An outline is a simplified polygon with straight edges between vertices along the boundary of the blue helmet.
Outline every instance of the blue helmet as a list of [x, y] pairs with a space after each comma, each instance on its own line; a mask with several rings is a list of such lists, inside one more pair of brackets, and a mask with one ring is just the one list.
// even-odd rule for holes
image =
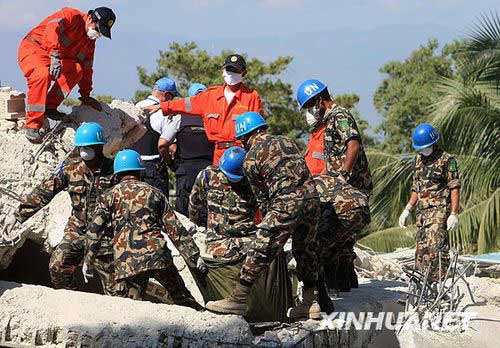
[[163, 77], [156, 81], [155, 85], [153, 86], [153, 90], [157, 90], [163, 92], [168, 92], [176, 96], [181, 97], [176, 88], [176, 84], [175, 81], [169, 78], [165, 77]]
[[258, 128], [263, 127], [267, 127], [268, 125], [264, 119], [259, 113], [255, 112], [245, 112], [236, 119], [235, 129], [236, 131], [236, 138], [242, 137], [244, 135], [249, 133]]
[[188, 93], [190, 97], [194, 96], [207, 88], [205, 85], [198, 83], [192, 83], [189, 88]]
[[428, 124], [421, 124], [416, 127], [413, 133], [413, 148], [417, 150], [421, 150], [422, 149], [430, 146], [436, 143], [440, 139], [440, 135], [436, 129], [432, 126]]
[[232, 146], [226, 150], [222, 156], [219, 161], [219, 167], [224, 174], [232, 181], [238, 181], [242, 179], [244, 175], [243, 172], [243, 164], [245, 157], [245, 152], [243, 148], [236, 146]]
[[83, 146], [100, 145], [104, 145], [106, 142], [104, 138], [104, 129], [97, 123], [92, 122], [88, 123], [84, 123], [78, 127], [75, 135], [74, 144], [76, 146], [82, 147]]
[[302, 109], [307, 102], [319, 94], [328, 87], [320, 81], [315, 79], [308, 79], [301, 84], [298, 88], [296, 98], [300, 108]]
[[114, 162], [114, 174], [127, 171], [136, 171], [145, 170], [141, 160], [140, 154], [133, 150], [128, 149], [120, 151], [116, 155]]

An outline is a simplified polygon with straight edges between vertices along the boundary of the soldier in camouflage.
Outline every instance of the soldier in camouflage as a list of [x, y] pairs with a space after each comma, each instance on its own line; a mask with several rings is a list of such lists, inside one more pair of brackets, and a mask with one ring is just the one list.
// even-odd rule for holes
[[283, 136], [274, 136], [266, 133], [267, 124], [260, 114], [253, 112], [246, 112], [236, 120], [236, 135], [243, 143], [248, 152], [244, 164], [244, 170], [263, 216], [262, 222], [258, 226], [256, 237], [249, 250], [241, 271], [240, 280], [230, 297], [226, 299], [207, 303], [207, 309], [221, 313], [244, 314], [246, 307], [246, 303], [251, 287], [276, 256], [289, 238], [293, 238], [293, 253], [297, 263], [298, 278], [304, 283], [303, 300], [297, 306], [290, 309], [288, 315], [292, 318], [320, 318], [320, 308], [316, 300], [316, 285], [318, 273], [318, 266], [316, 252], [316, 225], [319, 212], [319, 197], [298, 145], [290, 139]]
[[[83, 259], [84, 251], [87, 241], [87, 224], [99, 198], [113, 185], [112, 180], [113, 170], [111, 161], [103, 156], [104, 132], [101, 126], [96, 123], [84, 123], [77, 130], [75, 136], [75, 149], [61, 165], [29, 194], [23, 198], [20, 205], [15, 213], [15, 222], [23, 223], [45, 206], [61, 191], [66, 190], [70, 196], [72, 207], [72, 212], [65, 229], [62, 241], [56, 246], [52, 253], [49, 265], [50, 276], [54, 287], [76, 290], [75, 271]], [[96, 269], [100, 276], [105, 294], [114, 294], [114, 284], [112, 264], [112, 255], [109, 240], [105, 238], [99, 251], [96, 263]]]
[[444, 278], [449, 262], [449, 246], [448, 231], [457, 227], [458, 221], [460, 180], [457, 159], [443, 151], [437, 144], [440, 137], [439, 133], [430, 125], [423, 124], [416, 127], [413, 136], [413, 147], [420, 151], [420, 155], [416, 158], [411, 197], [399, 220], [400, 227], [405, 227], [407, 218], [415, 205], [417, 206], [416, 224], [417, 228], [417, 242], [415, 262], [417, 269], [424, 273], [430, 267], [429, 280], [435, 283]]
[[246, 253], [249, 245], [255, 237], [256, 228], [255, 219], [258, 209], [256, 200], [249, 183], [243, 175], [242, 168], [245, 152], [242, 148], [234, 146], [226, 150], [221, 158], [219, 167], [215, 166], [210, 166], [200, 172], [191, 191], [189, 202], [189, 219], [197, 225], [201, 223], [200, 211], [208, 211], [206, 238], [207, 251], [215, 258], [221, 257], [227, 259], [238, 258]]
[[204, 309], [195, 300], [185, 285], [174, 264], [171, 253], [162, 234], [165, 231], [186, 259], [195, 265], [199, 254], [199, 250], [170, 207], [165, 196], [157, 189], [144, 182], [140, 181], [140, 172], [144, 170], [138, 153], [132, 150], [123, 150], [116, 155], [114, 166], [114, 172], [119, 182], [112, 189], [107, 192], [99, 203], [89, 227], [91, 239], [84, 263], [84, 272], [88, 272], [92, 266], [104, 232], [107, 225], [111, 224], [113, 232], [114, 274], [117, 284], [117, 296], [142, 300], [150, 277], [154, 278], [165, 288], [174, 304], [186, 306], [199, 310]]
[[314, 177], [317, 189], [320, 195], [321, 205], [321, 217], [318, 224], [318, 243], [321, 247], [320, 258], [320, 264], [323, 268], [321, 274], [325, 276], [329, 288], [337, 289], [339, 291], [350, 291], [351, 287], [358, 287], [357, 278], [350, 273], [354, 271], [354, 262], [356, 255], [353, 250], [356, 240], [356, 233], [370, 223], [370, 214], [367, 195], [351, 186], [342, 176], [319, 175]]
[[[353, 250], [355, 239], [355, 233], [371, 222], [368, 206], [368, 198], [373, 188], [372, 179], [362, 141], [360, 133], [355, 120], [350, 111], [334, 103], [325, 84], [317, 80], [306, 80], [299, 87], [297, 91], [297, 100], [300, 108], [306, 110], [306, 119], [310, 125], [324, 124], [323, 155], [325, 166], [321, 178], [316, 180], [317, 184], [321, 181], [322, 205], [322, 217], [318, 234], [323, 235], [317, 239], [331, 239], [337, 242], [330, 248], [323, 243], [319, 244], [327, 249], [325, 253], [330, 253], [341, 245], [348, 246], [335, 251], [335, 263], [322, 264], [326, 276], [333, 275], [328, 284], [341, 291], [349, 291], [352, 286], [357, 287], [357, 277], [354, 267], [353, 261], [356, 256]], [[355, 207], [364, 206], [361, 212], [354, 208], [345, 219], [339, 220], [334, 215], [338, 215], [339, 211], [351, 206]], [[341, 194], [341, 198], [329, 193], [337, 192]], [[327, 176], [334, 178], [329, 180]]]
[[350, 111], [334, 103], [329, 93], [327, 86], [317, 80], [307, 80], [298, 87], [297, 98], [301, 109], [306, 109], [308, 113], [308, 118], [321, 122], [325, 125], [324, 144], [324, 156], [326, 164], [326, 170], [325, 174], [332, 176], [343, 176], [349, 184], [369, 196], [373, 188], [372, 179], [367, 160], [362, 143], [361, 135], [355, 120]]

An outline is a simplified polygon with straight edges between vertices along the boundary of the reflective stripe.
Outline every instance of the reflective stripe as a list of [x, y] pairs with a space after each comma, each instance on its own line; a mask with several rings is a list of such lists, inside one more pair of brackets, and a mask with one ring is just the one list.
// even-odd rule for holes
[[325, 159], [325, 157], [323, 153], [319, 152], [313, 152], [312, 154], [312, 158], [323, 160]]
[[27, 104], [27, 111], [30, 112], [45, 112], [46, 107], [44, 106], [46, 105], [39, 105]]
[[92, 67], [93, 65], [93, 61], [91, 60], [86, 60], [83, 62], [84, 66], [88, 67]]
[[241, 114], [237, 114], [236, 116], [236, 114], [232, 116], [232, 120], [236, 121], [236, 120], [240, 115], [241, 117]]
[[48, 23], [47, 21], [47, 25], [53, 23], [57, 22], [58, 23], [62, 21], [64, 19], [62, 18], [55, 18], [51, 19]]
[[85, 58], [85, 54], [81, 51], [79, 52], [78, 52], [77, 56], [76, 56], [78, 60], [83, 61]]
[[206, 118], [212, 118], [217, 119], [219, 118], [219, 114], [206, 114]]
[[192, 111], [191, 98], [192, 97], [188, 97], [184, 99], [185, 103], [186, 110], [188, 111]]
[[72, 41], [66, 36], [64, 34], [60, 34], [60, 39], [63, 45], [66, 46], [66, 47], [71, 45]]

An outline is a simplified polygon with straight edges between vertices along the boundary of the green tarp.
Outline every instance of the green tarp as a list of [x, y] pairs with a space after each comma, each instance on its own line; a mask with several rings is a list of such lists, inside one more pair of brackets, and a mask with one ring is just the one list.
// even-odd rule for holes
[[[250, 322], [262, 322], [279, 321], [283, 322], [287, 321], [286, 314], [288, 308], [292, 306], [292, 288], [287, 269], [286, 258], [282, 251], [271, 264], [268, 270], [263, 273], [258, 281], [253, 288], [248, 303], [248, 309], [245, 319]], [[204, 259], [209, 269], [207, 276], [202, 276], [197, 272], [190, 269], [203, 297], [205, 302], [223, 299], [229, 297], [236, 284], [239, 280], [239, 275], [242, 264], [244, 260], [244, 256], [235, 260], [211, 259]]]

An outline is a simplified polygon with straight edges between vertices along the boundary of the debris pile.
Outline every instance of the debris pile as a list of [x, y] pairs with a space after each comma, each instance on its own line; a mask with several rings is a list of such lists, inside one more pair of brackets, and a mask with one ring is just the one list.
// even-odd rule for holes
[[361, 277], [379, 280], [402, 280], [404, 277], [402, 266], [399, 262], [385, 256], [371, 253], [365, 250], [355, 248], [355, 252], [357, 256], [356, 260], [354, 262], [356, 270]]
[[73, 148], [74, 131], [83, 122], [99, 122], [105, 130], [105, 135], [110, 143], [105, 146], [105, 154], [111, 156], [140, 138], [145, 132], [145, 128], [142, 123], [143, 113], [131, 103], [115, 100], [110, 105], [100, 104], [104, 107], [102, 112], [98, 112], [87, 106], [80, 106], [74, 107], [68, 119], [64, 124], [58, 123], [60, 131], [54, 134], [52, 141], [38, 145], [31, 144], [24, 136], [18, 121], [3, 121], [10, 127], [0, 129], [0, 192], [0, 270], [5, 269], [9, 265], [16, 250], [22, 246], [26, 238], [30, 238], [44, 245], [47, 251], [61, 239], [65, 225], [71, 211], [71, 206], [68, 194], [64, 191], [54, 198], [51, 203], [26, 222], [20, 228], [13, 230], [10, 236], [2, 236], [1, 229], [4, 220], [18, 206], [20, 197], [28, 193], [48, 175], [53, 172]]

